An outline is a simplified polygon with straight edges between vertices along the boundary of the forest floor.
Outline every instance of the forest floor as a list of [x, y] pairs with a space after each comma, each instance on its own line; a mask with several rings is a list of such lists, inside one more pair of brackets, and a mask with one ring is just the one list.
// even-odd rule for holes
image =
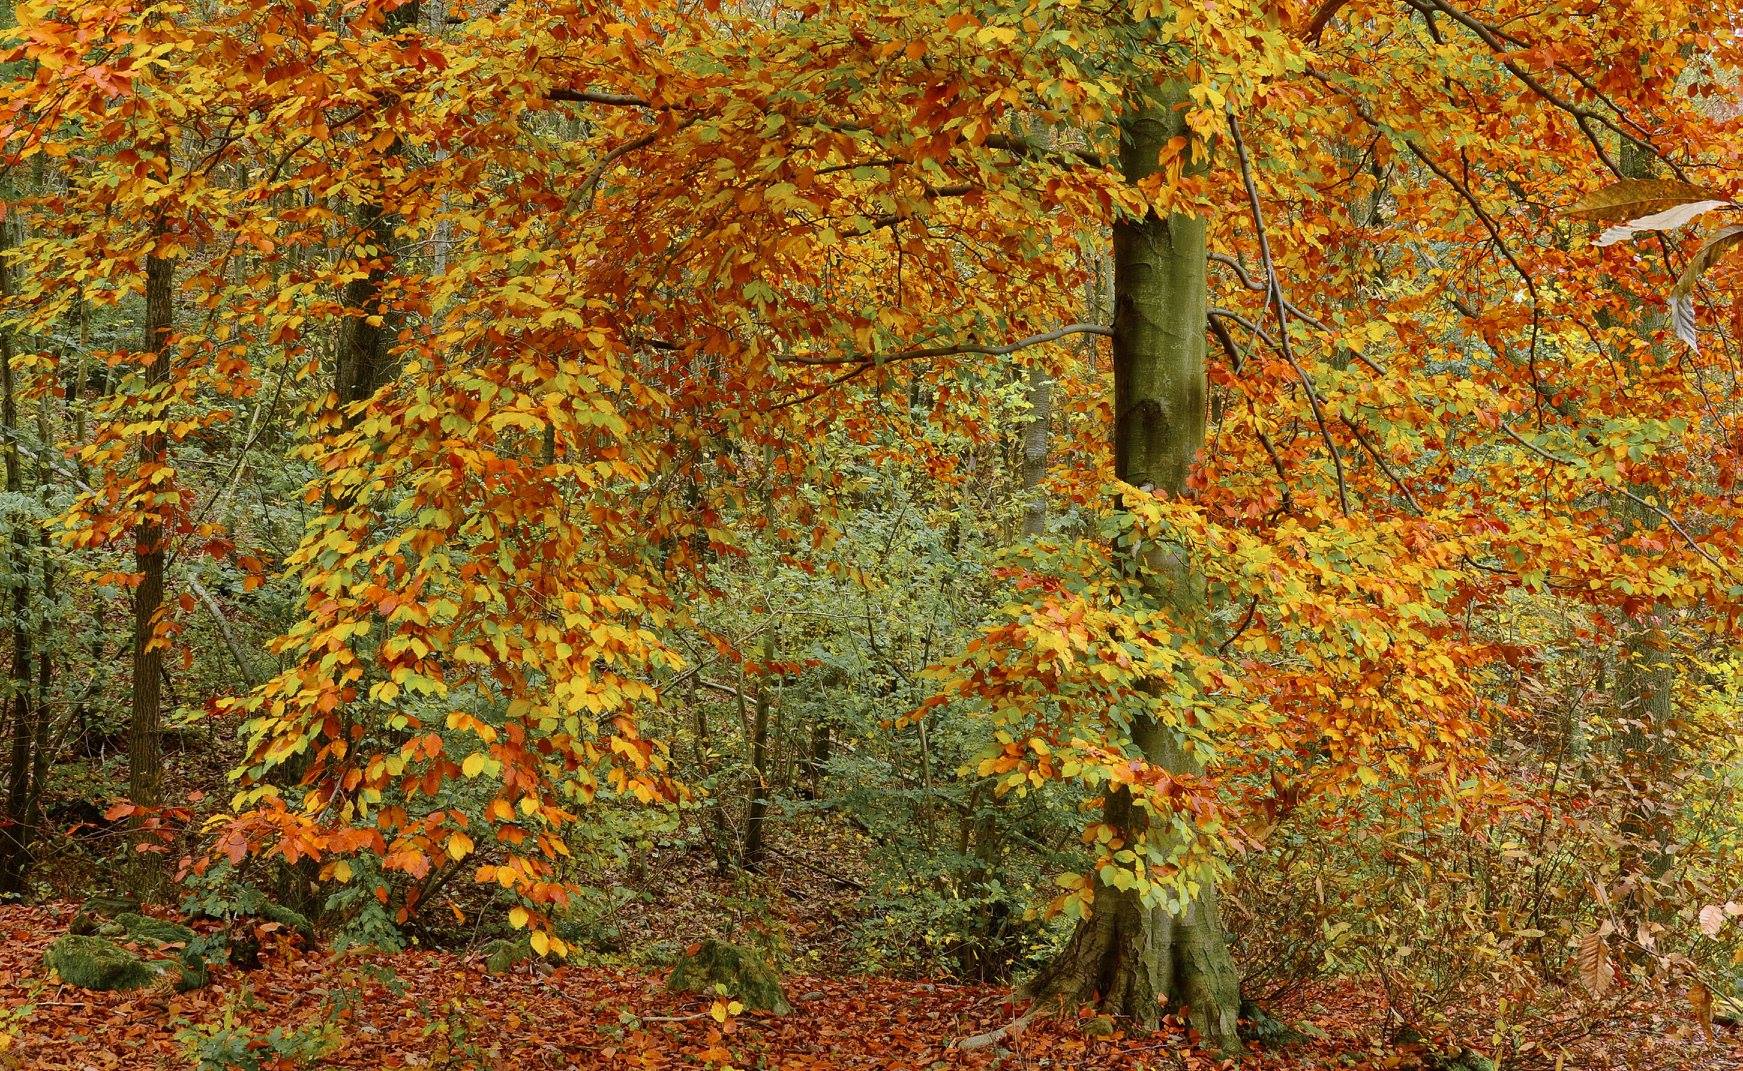
[[[66, 904], [0, 909], [0, 1068], [132, 1071], [196, 1068], [198, 1050], [252, 1049], [258, 1067], [354, 1069], [425, 1068], [531, 1071], [549, 1069], [770, 1069], [774, 1071], [946, 1071], [950, 1069], [1212, 1069], [1220, 1063], [1192, 1052], [1178, 1033], [1088, 1038], [1077, 1021], [1037, 1021], [994, 1046], [965, 1053], [951, 1043], [1010, 1023], [1019, 1015], [1006, 989], [887, 979], [792, 976], [785, 981], [796, 1010], [787, 1016], [741, 1015], [723, 1029], [710, 1014], [710, 998], [667, 993], [658, 973], [610, 969], [519, 969], [507, 975], [488, 976], [479, 957], [417, 950], [397, 955], [342, 956], [280, 948], [253, 972], [220, 967], [207, 987], [181, 995], [165, 989], [101, 994], [46, 982], [42, 950], [64, 930], [75, 908]], [[1376, 995], [1357, 984], [1313, 986], [1277, 1011], [1292, 1023], [1312, 1022], [1324, 1035], [1280, 1050], [1255, 1052], [1240, 1064], [1251, 1071], [1415, 1067], [1420, 1054], [1380, 1047]], [[1730, 1071], [1743, 1067], [1743, 1030], [1720, 1030], [1716, 1040], [1704, 1040], [1672, 1009], [1637, 1008], [1624, 1018], [1591, 1030], [1561, 1054], [1563, 1071], [1594, 1069]], [[1555, 1068], [1555, 1058], [1542, 1058], [1532, 1065]]]

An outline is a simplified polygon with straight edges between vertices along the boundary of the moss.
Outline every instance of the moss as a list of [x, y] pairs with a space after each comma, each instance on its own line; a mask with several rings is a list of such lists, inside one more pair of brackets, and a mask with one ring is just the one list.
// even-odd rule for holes
[[68, 984], [95, 990], [128, 990], [150, 986], [159, 976], [157, 971], [135, 954], [104, 938], [86, 935], [69, 934], [61, 937], [50, 946], [44, 956], [45, 964]]
[[203, 955], [184, 951], [175, 963], [176, 975], [175, 988], [177, 992], [186, 992], [205, 987], [210, 981], [210, 973], [208, 963]]
[[482, 947], [486, 954], [486, 971], [493, 976], [506, 973], [533, 956], [533, 951], [528, 940], [520, 939], [499, 938], [488, 943]]
[[655, 968], [672, 968], [683, 955], [684, 947], [681, 943], [669, 940], [656, 942], [636, 948], [634, 952], [634, 961], [644, 966]]
[[196, 916], [224, 921], [232, 921], [239, 918], [255, 918], [278, 924], [282, 928], [295, 933], [308, 944], [315, 944], [317, 939], [315, 929], [310, 919], [302, 913], [274, 901], [253, 886], [237, 886], [226, 902], [213, 898], [202, 904], [189, 906], [190, 913]]
[[123, 912], [115, 916], [112, 924], [119, 928], [119, 933], [130, 939], [161, 945], [168, 944], [178, 944], [185, 945], [193, 941], [197, 935], [193, 930], [181, 924], [131, 912]]
[[718, 984], [750, 1010], [786, 1014], [792, 1009], [781, 988], [777, 973], [764, 959], [751, 950], [721, 941], [708, 940], [678, 958], [668, 982], [668, 989], [675, 992], [712, 992]]
[[68, 932], [77, 935], [95, 935], [105, 928], [107, 921], [125, 913], [137, 913], [141, 907], [139, 901], [131, 898], [98, 896], [89, 898], [84, 904], [69, 925]]
[[1451, 1057], [1439, 1057], [1430, 1061], [1428, 1065], [1436, 1071], [1497, 1071], [1496, 1061], [1466, 1048]]
[[1254, 1002], [1242, 1000], [1239, 1013], [1242, 1024], [1240, 1035], [1242, 1039], [1268, 1049], [1280, 1048], [1300, 1043], [1309, 1039], [1307, 1033], [1275, 1018]]
[[269, 900], [262, 899], [256, 908], [252, 913], [256, 916], [279, 925], [298, 934], [304, 940], [312, 944], [316, 941], [316, 933], [310, 920], [301, 913]]

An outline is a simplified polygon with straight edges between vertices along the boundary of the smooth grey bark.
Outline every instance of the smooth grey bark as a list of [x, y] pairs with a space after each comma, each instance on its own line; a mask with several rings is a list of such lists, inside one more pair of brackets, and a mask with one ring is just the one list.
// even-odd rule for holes
[[[1205, 377], [1206, 221], [1176, 214], [1163, 219], [1151, 212], [1142, 219], [1119, 219], [1114, 225], [1114, 448], [1116, 473], [1124, 482], [1168, 495], [1182, 495], [1205, 436], [1207, 382]], [[1072, 1006], [1091, 1005], [1145, 1028], [1156, 1026], [1164, 1010], [1185, 1008], [1203, 1043], [1226, 1054], [1238, 1051], [1239, 979], [1228, 950], [1215, 888], [1209, 883], [1178, 912], [1144, 904], [1137, 891], [1106, 886], [1096, 878], [1092, 913], [1082, 921], [1061, 953], [1025, 987], [1037, 1000]], [[1121, 160], [1125, 178], [1134, 183], [1156, 172], [1161, 149], [1175, 136], [1191, 136], [1181, 112], [1182, 86], [1135, 90], [1122, 121]], [[1203, 620], [1203, 584], [1187, 560], [1151, 550], [1132, 563], [1154, 598], [1171, 601], [1183, 614]], [[1177, 744], [1172, 730], [1148, 718], [1133, 728], [1133, 741], [1147, 760], [1175, 773], [1199, 772], [1200, 764]], [[1103, 819], [1130, 841], [1147, 833], [1148, 816], [1125, 790], [1109, 792]]]
[[1022, 527], [1024, 536], [1035, 537], [1046, 534], [1047, 504], [1042, 488], [1048, 470], [1052, 413], [1052, 378], [1038, 365], [1027, 369], [1026, 398], [1029, 408], [1028, 419], [1022, 434], [1022, 487], [1027, 496]]

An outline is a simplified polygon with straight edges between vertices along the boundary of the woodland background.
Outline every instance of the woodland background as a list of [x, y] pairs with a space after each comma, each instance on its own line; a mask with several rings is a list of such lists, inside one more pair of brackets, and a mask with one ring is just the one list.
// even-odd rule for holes
[[23, 1067], [1178, 1067], [1215, 1065], [1532, 1068], [1736, 1066], [1743, 979], [1743, 525], [1739, 166], [1739, 13], [1695, 0], [1328, 0], [751, 3], [559, 0], [16, 0], [5, 5], [0, 242], [0, 896], [0, 1063]]

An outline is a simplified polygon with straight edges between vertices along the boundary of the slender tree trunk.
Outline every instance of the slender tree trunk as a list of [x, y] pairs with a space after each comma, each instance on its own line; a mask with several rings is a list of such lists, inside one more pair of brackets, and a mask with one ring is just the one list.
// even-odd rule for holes
[[798, 790], [801, 797], [807, 800], [815, 800], [822, 797], [823, 783], [833, 751], [832, 725], [828, 720], [820, 718], [811, 725], [810, 738], [806, 745], [802, 760]]
[[[1115, 407], [1113, 441], [1117, 476], [1128, 483], [1171, 495], [1185, 494], [1189, 473], [1205, 436], [1206, 222], [1177, 215], [1162, 219], [1151, 213], [1141, 220], [1121, 219], [1114, 226], [1115, 309], [1114, 313]], [[1064, 950], [1026, 988], [1039, 1000], [1074, 1006], [1089, 1004], [1146, 1028], [1156, 1026], [1165, 1005], [1187, 1008], [1203, 1043], [1225, 1052], [1238, 1051], [1239, 980], [1228, 951], [1214, 887], [1209, 883], [1177, 913], [1144, 904], [1136, 890], [1121, 891], [1097, 879], [1091, 914], [1081, 922]], [[1135, 90], [1122, 123], [1121, 159], [1126, 179], [1135, 183], [1157, 171], [1159, 154], [1172, 137], [1190, 135], [1178, 106], [1185, 99], [1182, 87]], [[1203, 590], [1189, 563], [1150, 551], [1134, 564], [1156, 596], [1173, 602], [1183, 615], [1202, 615]], [[1150, 719], [1134, 727], [1133, 741], [1147, 760], [1175, 773], [1196, 772], [1199, 764], [1178, 746], [1170, 729]], [[1125, 790], [1107, 795], [1104, 820], [1128, 842], [1146, 834], [1147, 818]]]
[[[38, 710], [32, 702], [32, 641], [28, 621], [31, 593], [30, 572], [31, 539], [26, 518], [18, 518], [13, 527], [9, 551], [11, 646], [4, 721], [12, 735], [7, 770], [4, 824], [0, 828], [0, 895], [17, 895], [26, 891], [34, 830], [31, 809]], [[18, 441], [17, 393], [12, 373], [13, 345], [10, 331], [0, 331], [0, 437], [0, 455], [5, 467], [5, 490], [18, 502], [23, 493], [22, 462]], [[0, 220], [0, 297], [11, 297], [11, 268], [4, 255], [11, 249], [12, 223]]]
[[[132, 704], [129, 724], [129, 794], [136, 806], [155, 807], [161, 802], [162, 751], [161, 751], [161, 690], [163, 681], [163, 643], [155, 636], [164, 600], [164, 529], [158, 519], [145, 520], [136, 528], [135, 571], [140, 575], [133, 599]], [[173, 323], [173, 262], [155, 251], [146, 258], [145, 355], [144, 381], [154, 400], [160, 400], [171, 379], [170, 331]], [[138, 460], [142, 468], [167, 464], [167, 440], [163, 431], [147, 432], [140, 441]], [[150, 884], [155, 867], [143, 862], [142, 884]], [[161, 219], [153, 229], [160, 243], [166, 230]]]
[[354, 311], [341, 322], [338, 338], [335, 368], [335, 392], [341, 406], [368, 399], [382, 383], [389, 330], [387, 320], [389, 311], [380, 304], [381, 289], [388, 275], [386, 247], [391, 238], [391, 219], [379, 204], [358, 206], [353, 219], [362, 231], [372, 260], [365, 276], [346, 283], [342, 295], [345, 306]]
[[772, 616], [764, 631], [762, 650], [762, 671], [759, 680], [751, 727], [751, 795], [747, 804], [741, 867], [754, 874], [761, 870], [765, 857], [765, 830], [769, 796], [771, 789], [768, 773], [768, 748], [770, 717], [772, 707], [770, 667], [773, 661], [775, 624]]
[[1047, 504], [1042, 489], [1048, 470], [1052, 413], [1052, 378], [1038, 365], [1027, 369], [1026, 394], [1030, 412], [1022, 433], [1022, 487], [1027, 496], [1022, 528], [1024, 536], [1035, 537], [1046, 534]]
[[[1663, 627], [1663, 610], [1656, 608], [1623, 624], [1620, 662], [1616, 669], [1612, 697], [1615, 715], [1624, 726], [1620, 739], [1622, 769], [1631, 786], [1629, 808], [1620, 826], [1623, 837], [1620, 865], [1624, 876], [1634, 872], [1641, 880], [1633, 902], [1637, 920], [1655, 917], [1661, 910], [1656, 882], [1669, 869], [1672, 833], [1662, 799], [1673, 756], [1673, 697], [1677, 676], [1671, 639]], [[1620, 494], [1613, 501], [1622, 539], [1661, 523], [1655, 513]], [[1654, 159], [1649, 153], [1625, 141], [1619, 147], [1619, 168], [1626, 179], [1654, 178]], [[1641, 320], [1642, 333], [1649, 336], [1664, 328], [1667, 318], [1661, 313], [1647, 313]], [[1652, 488], [1637, 485], [1630, 489], [1642, 498], [1652, 496]], [[1655, 355], [1663, 358], [1662, 347], [1654, 347]]]
[[[164, 674], [163, 647], [156, 634], [163, 606], [165, 570], [164, 532], [153, 502], [149, 519], [142, 522], [135, 529], [135, 571], [140, 577], [133, 593], [133, 626], [131, 672], [131, 706], [128, 735], [130, 800], [138, 807], [151, 808], [161, 803], [162, 753], [161, 706]], [[174, 264], [161, 252], [168, 234], [167, 218], [161, 212], [152, 222], [153, 247], [145, 263], [145, 318], [143, 336], [143, 380], [152, 402], [163, 403], [171, 377], [170, 333], [173, 325]], [[162, 430], [146, 432], [141, 438], [137, 458], [141, 469], [161, 467], [167, 463], [167, 435]], [[163, 873], [156, 853], [136, 853], [135, 886], [140, 893], [155, 892]], [[167, 141], [160, 146], [166, 168], [171, 165], [171, 146]]]
[[[45, 642], [38, 645], [36, 691], [34, 710], [33, 770], [30, 779], [30, 789], [23, 811], [33, 833], [41, 829], [41, 801], [48, 771], [50, 722], [49, 713], [49, 694], [54, 665], [52, 647]], [[41, 597], [44, 608], [54, 608], [56, 596], [56, 574], [50, 552], [50, 535], [46, 528], [38, 532], [38, 548], [41, 567]], [[51, 483], [51, 474], [45, 453], [39, 471], [39, 483], [46, 501]], [[45, 417], [39, 442], [51, 442]]]

